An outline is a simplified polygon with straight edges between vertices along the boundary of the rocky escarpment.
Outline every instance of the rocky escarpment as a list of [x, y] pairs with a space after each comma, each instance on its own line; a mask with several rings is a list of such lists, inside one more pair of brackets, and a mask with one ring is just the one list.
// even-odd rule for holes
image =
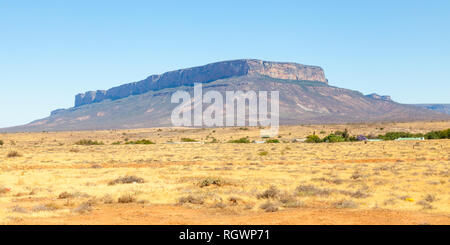
[[106, 90], [91, 91], [76, 95], [75, 100], [75, 107], [98, 102], [108, 99], [114, 100], [153, 91], [181, 86], [190, 86], [196, 83], [206, 83], [227, 78], [248, 75], [262, 75], [274, 78], [303, 81], [313, 81], [327, 83], [323, 69], [316, 66], [310, 66], [294, 63], [271, 62], [251, 59], [249, 60], [238, 60], [219, 62], [202, 66], [168, 72], [161, 75], [153, 75], [142, 81], [126, 84]]
[[370, 94], [365, 96], [372, 99], [387, 101], [392, 101], [391, 96], [385, 95], [382, 96], [375, 93]]

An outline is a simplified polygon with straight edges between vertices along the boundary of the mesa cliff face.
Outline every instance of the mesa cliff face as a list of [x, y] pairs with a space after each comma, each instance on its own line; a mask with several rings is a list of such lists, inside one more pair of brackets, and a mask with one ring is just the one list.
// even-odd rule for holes
[[302, 81], [313, 81], [327, 83], [323, 69], [316, 66], [310, 66], [293, 63], [272, 62], [250, 59], [238, 60], [219, 62], [202, 66], [168, 72], [161, 75], [153, 75], [142, 81], [126, 84], [106, 90], [91, 91], [76, 95], [75, 100], [75, 107], [77, 107], [88, 104], [100, 102], [107, 99], [115, 100], [152, 91], [183, 86], [191, 86], [195, 83], [207, 83], [221, 79], [249, 75], [262, 75], [278, 79], [282, 79]]
[[[171, 113], [179, 104], [171, 102], [171, 97], [177, 90], [181, 89], [187, 92], [192, 96], [194, 92], [193, 83], [204, 83], [203, 90], [204, 94], [210, 91], [219, 92], [225, 98], [227, 91], [279, 91], [279, 121], [281, 125], [296, 124], [356, 123], [431, 120], [450, 120], [450, 115], [444, 114], [447, 106], [430, 105], [414, 106], [397, 103], [388, 96], [383, 96], [376, 94], [365, 95], [357, 91], [330, 86], [321, 67], [309, 66], [293, 63], [271, 62], [256, 60], [235, 60], [210, 64], [203, 66], [173, 71], [158, 75], [153, 75], [142, 81], [126, 84], [106, 90], [93, 91], [77, 95], [75, 107], [53, 111], [49, 117], [37, 120], [25, 125], [2, 129], [0, 132], [21, 132], [40, 131], [128, 129], [132, 128], [171, 127]], [[199, 103], [191, 103], [195, 107]], [[204, 107], [210, 103], [202, 103]]]

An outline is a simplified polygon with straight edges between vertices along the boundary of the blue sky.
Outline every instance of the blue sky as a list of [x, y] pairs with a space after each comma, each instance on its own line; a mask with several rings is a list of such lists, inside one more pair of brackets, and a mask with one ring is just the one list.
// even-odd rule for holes
[[450, 103], [450, 1], [280, 1], [131, 1], [83, 1], [34, 1], [0, 0], [0, 127], [22, 124], [48, 116], [52, 109], [73, 107], [74, 94], [88, 90], [105, 89], [128, 82], [138, 81], [150, 75], [229, 59], [252, 58], [275, 61], [289, 61], [320, 66], [324, 68], [331, 85], [357, 90], [366, 94], [373, 92], [390, 95], [397, 101], [403, 103]]

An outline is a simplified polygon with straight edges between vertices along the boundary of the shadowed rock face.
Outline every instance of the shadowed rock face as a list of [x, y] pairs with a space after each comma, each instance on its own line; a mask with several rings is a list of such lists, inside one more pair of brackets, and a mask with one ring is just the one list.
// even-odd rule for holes
[[108, 99], [115, 100], [152, 91], [183, 86], [191, 86], [195, 83], [207, 83], [221, 79], [240, 76], [251, 75], [262, 75], [278, 79], [284, 79], [302, 81], [313, 81], [327, 83], [323, 69], [316, 66], [308, 66], [295, 63], [290, 63], [272, 62], [257, 60], [235, 60], [233, 61], [227, 61], [209, 64], [204, 66], [178, 70], [165, 73], [161, 75], [153, 75], [142, 81], [126, 84], [106, 90], [91, 91], [76, 95], [75, 100], [75, 107], [98, 102]]

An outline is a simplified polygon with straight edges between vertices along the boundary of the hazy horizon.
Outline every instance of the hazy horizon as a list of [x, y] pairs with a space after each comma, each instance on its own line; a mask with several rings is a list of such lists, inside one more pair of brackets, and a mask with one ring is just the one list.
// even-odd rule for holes
[[0, 40], [0, 83], [2, 87], [0, 95], [0, 128], [24, 124], [48, 116], [53, 109], [73, 107], [75, 95], [89, 90], [106, 89], [126, 83], [138, 81], [151, 75], [220, 61], [251, 58], [271, 61], [292, 62], [323, 67], [330, 85], [359, 91], [365, 94], [375, 93], [391, 96], [396, 102], [410, 104], [449, 104], [450, 50], [450, 16], [450, 1], [379, 1], [372, 3], [357, 1], [319, 1], [312, 3], [308, 1], [273, 1], [262, 4], [258, 1], [237, 1], [217, 2], [201, 1], [153, 3], [146, 1], [117, 2], [105, 1], [82, 1], [70, 2], [44, 1], [1, 1], [0, 6], [0, 26], [2, 33]]

